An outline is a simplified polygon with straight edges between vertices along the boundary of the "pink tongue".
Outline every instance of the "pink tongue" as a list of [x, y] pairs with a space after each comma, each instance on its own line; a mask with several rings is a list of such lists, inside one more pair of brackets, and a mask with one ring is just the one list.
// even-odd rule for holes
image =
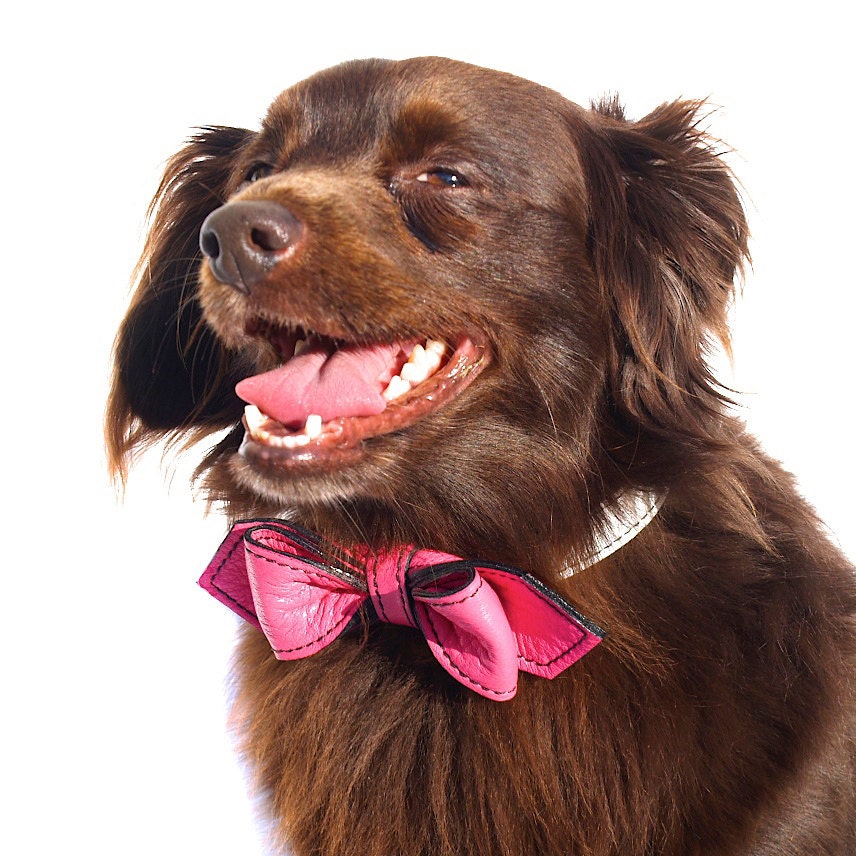
[[339, 417], [376, 415], [387, 407], [382, 392], [407, 358], [406, 344], [398, 343], [393, 345], [348, 346], [332, 352], [320, 347], [315, 347], [287, 361], [283, 366], [263, 374], [247, 378], [236, 385], [236, 393], [243, 400], [258, 407], [262, 412], [288, 427], [302, 427], [310, 414], [319, 414], [324, 421]]

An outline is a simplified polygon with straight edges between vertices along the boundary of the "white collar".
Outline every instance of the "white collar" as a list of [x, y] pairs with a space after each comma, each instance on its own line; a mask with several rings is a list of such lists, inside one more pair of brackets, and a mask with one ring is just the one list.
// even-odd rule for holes
[[567, 578], [601, 561], [624, 546], [643, 530], [654, 518], [660, 509], [665, 498], [665, 493], [660, 494], [648, 492], [630, 492], [620, 496], [614, 504], [604, 507], [604, 516], [602, 528], [598, 532], [591, 552], [577, 563], [567, 562], [560, 576]]

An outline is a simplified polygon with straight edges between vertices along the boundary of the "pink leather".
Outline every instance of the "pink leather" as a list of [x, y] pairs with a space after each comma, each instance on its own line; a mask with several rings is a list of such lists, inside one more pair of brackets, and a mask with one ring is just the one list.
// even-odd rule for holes
[[557, 594], [517, 568], [471, 561], [435, 551], [404, 547], [371, 553], [366, 549], [354, 554], [325, 549], [317, 536], [282, 520], [253, 520], [235, 525], [198, 582], [213, 596], [264, 632], [278, 659], [289, 660], [313, 655], [334, 641], [350, 623], [359, 609], [369, 602], [380, 621], [419, 628], [440, 665], [457, 680], [488, 699], [509, 700], [516, 694], [519, 669], [551, 680], [602, 641], [603, 631], [578, 613]]

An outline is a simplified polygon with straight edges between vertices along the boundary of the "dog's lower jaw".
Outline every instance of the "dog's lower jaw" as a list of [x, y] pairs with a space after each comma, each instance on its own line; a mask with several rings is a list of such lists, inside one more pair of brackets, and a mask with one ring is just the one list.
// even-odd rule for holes
[[342, 450], [328, 456], [324, 464], [316, 464], [309, 468], [298, 457], [285, 464], [268, 457], [265, 448], [245, 439], [228, 463], [228, 473], [239, 487], [253, 497], [276, 508], [311, 507], [333, 506], [358, 496], [364, 489], [368, 476], [363, 462], [364, 450], [358, 447]]

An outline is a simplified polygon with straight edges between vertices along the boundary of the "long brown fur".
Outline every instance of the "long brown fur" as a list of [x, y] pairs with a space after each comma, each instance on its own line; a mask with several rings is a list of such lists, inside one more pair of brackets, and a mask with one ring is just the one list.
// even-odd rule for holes
[[[163, 437], [183, 441], [235, 426], [200, 465], [200, 479], [232, 518], [283, 513], [338, 543], [411, 543], [522, 567], [542, 579], [609, 632], [605, 642], [553, 682], [524, 676], [514, 701], [493, 703], [457, 685], [433, 661], [417, 631], [382, 625], [344, 636], [321, 653], [291, 664], [277, 661], [263, 635], [248, 627], [238, 652], [236, 723], [281, 838], [297, 856], [485, 856], [754, 854], [856, 854], [856, 791], [853, 735], [856, 640], [854, 570], [828, 539], [787, 474], [748, 437], [707, 362], [714, 341], [727, 342], [726, 314], [747, 250], [747, 227], [730, 172], [701, 126], [703, 104], [668, 103], [632, 122], [613, 101], [585, 110], [530, 82], [444, 59], [353, 62], [321, 73], [280, 95], [258, 133], [222, 127], [205, 129], [171, 160], [158, 195], [133, 302], [118, 337], [107, 433], [113, 467], [123, 476], [134, 449]], [[254, 312], [364, 343], [481, 330], [489, 342], [490, 364], [463, 394], [407, 429], [367, 440], [356, 457], [331, 467], [263, 473], [236, 452], [243, 433], [234, 382], [266, 366], [271, 356], [244, 328]], [[274, 200], [300, 213], [308, 236], [304, 252], [281, 264], [249, 296], [216, 281], [196, 248], [205, 215], [234, 198]], [[656, 520], [624, 548], [585, 572], [564, 579], [563, 564], [585, 554], [603, 523], [601, 506], [630, 488], [666, 493]], [[432, 167], [461, 170], [468, 186], [438, 194], [412, 179]], [[272, 165], [272, 176], [250, 183], [241, 181], [258, 160]]]

